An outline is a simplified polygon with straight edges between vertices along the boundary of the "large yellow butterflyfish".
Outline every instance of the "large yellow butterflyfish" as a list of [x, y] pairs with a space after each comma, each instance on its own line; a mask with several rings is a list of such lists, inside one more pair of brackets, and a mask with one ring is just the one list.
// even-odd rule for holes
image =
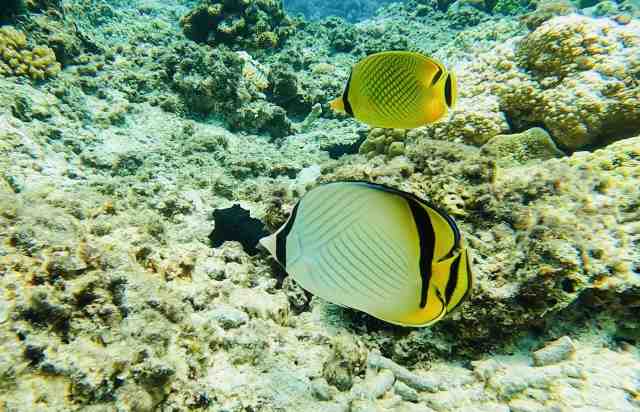
[[461, 304], [468, 295], [472, 285], [472, 273], [470, 256], [455, 222], [446, 213], [409, 193], [373, 183], [345, 181], [321, 185], [308, 192], [295, 206], [287, 222], [272, 235], [262, 238], [260, 242], [297, 282], [306, 290], [330, 302], [362, 311], [393, 324], [416, 327], [429, 325], [441, 319]]

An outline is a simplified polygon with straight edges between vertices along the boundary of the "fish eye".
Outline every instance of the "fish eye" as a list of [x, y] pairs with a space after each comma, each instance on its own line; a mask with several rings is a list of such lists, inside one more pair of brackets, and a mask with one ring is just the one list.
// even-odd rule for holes
[[450, 108], [452, 108], [453, 101], [452, 90], [452, 83], [451, 76], [452, 75], [448, 74], [446, 79], [444, 91], [446, 104]]

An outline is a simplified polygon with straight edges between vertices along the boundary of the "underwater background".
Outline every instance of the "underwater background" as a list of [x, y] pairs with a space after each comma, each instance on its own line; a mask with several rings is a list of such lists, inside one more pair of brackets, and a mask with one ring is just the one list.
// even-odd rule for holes
[[[413, 0], [407, 1], [213, 0], [1, 0], [0, 5], [0, 411], [334, 411], [473, 412], [640, 411], [640, 5], [637, 0]], [[217, 211], [238, 205], [272, 232], [283, 224], [300, 196], [318, 184], [340, 180], [363, 180], [393, 187], [427, 199], [455, 218], [472, 252], [475, 280], [470, 298], [451, 316], [428, 328], [398, 327], [307, 294], [263, 252], [247, 250], [238, 242], [214, 242]], [[373, 128], [329, 109], [329, 101], [341, 95], [353, 64], [371, 53], [409, 49], [437, 58], [458, 75], [458, 104], [442, 121], [411, 130]]]

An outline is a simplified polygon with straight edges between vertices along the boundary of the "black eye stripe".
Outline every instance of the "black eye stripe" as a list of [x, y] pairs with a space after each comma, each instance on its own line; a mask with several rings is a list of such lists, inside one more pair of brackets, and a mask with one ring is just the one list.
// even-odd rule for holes
[[447, 77], [445, 85], [445, 91], [444, 89], [446, 103], [449, 108], [451, 108], [452, 104], [452, 87], [451, 76], [447, 74]]
[[440, 78], [442, 74], [442, 69], [438, 68], [438, 70], [434, 76], [434, 77], [431, 84], [434, 85], [437, 83]]
[[353, 72], [351, 72], [344, 91], [343, 94], [343, 102], [345, 110], [346, 113], [351, 116], [354, 116], [353, 110], [351, 104], [349, 100], [349, 90]]

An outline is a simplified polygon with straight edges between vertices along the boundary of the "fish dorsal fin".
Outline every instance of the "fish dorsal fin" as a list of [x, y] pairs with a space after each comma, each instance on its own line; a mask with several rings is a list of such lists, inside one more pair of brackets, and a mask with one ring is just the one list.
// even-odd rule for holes
[[456, 309], [465, 299], [468, 295], [472, 287], [472, 272], [468, 250], [465, 248], [459, 250], [456, 254], [443, 260], [439, 261], [433, 263], [432, 268], [431, 284], [436, 288], [443, 292], [444, 298], [447, 308], [447, 314]]
[[433, 259], [434, 261], [438, 261], [451, 254], [453, 250], [459, 246], [460, 237], [458, 228], [453, 221], [442, 213], [433, 208], [426, 205], [423, 205], [429, 215], [430, 220], [436, 235], [436, 243], [434, 248]]
[[423, 86], [428, 88], [434, 86], [440, 82], [446, 74], [445, 68], [438, 62], [426, 56], [416, 53], [419, 63], [420, 70], [418, 71], [421, 75], [420, 79], [418, 79]]

